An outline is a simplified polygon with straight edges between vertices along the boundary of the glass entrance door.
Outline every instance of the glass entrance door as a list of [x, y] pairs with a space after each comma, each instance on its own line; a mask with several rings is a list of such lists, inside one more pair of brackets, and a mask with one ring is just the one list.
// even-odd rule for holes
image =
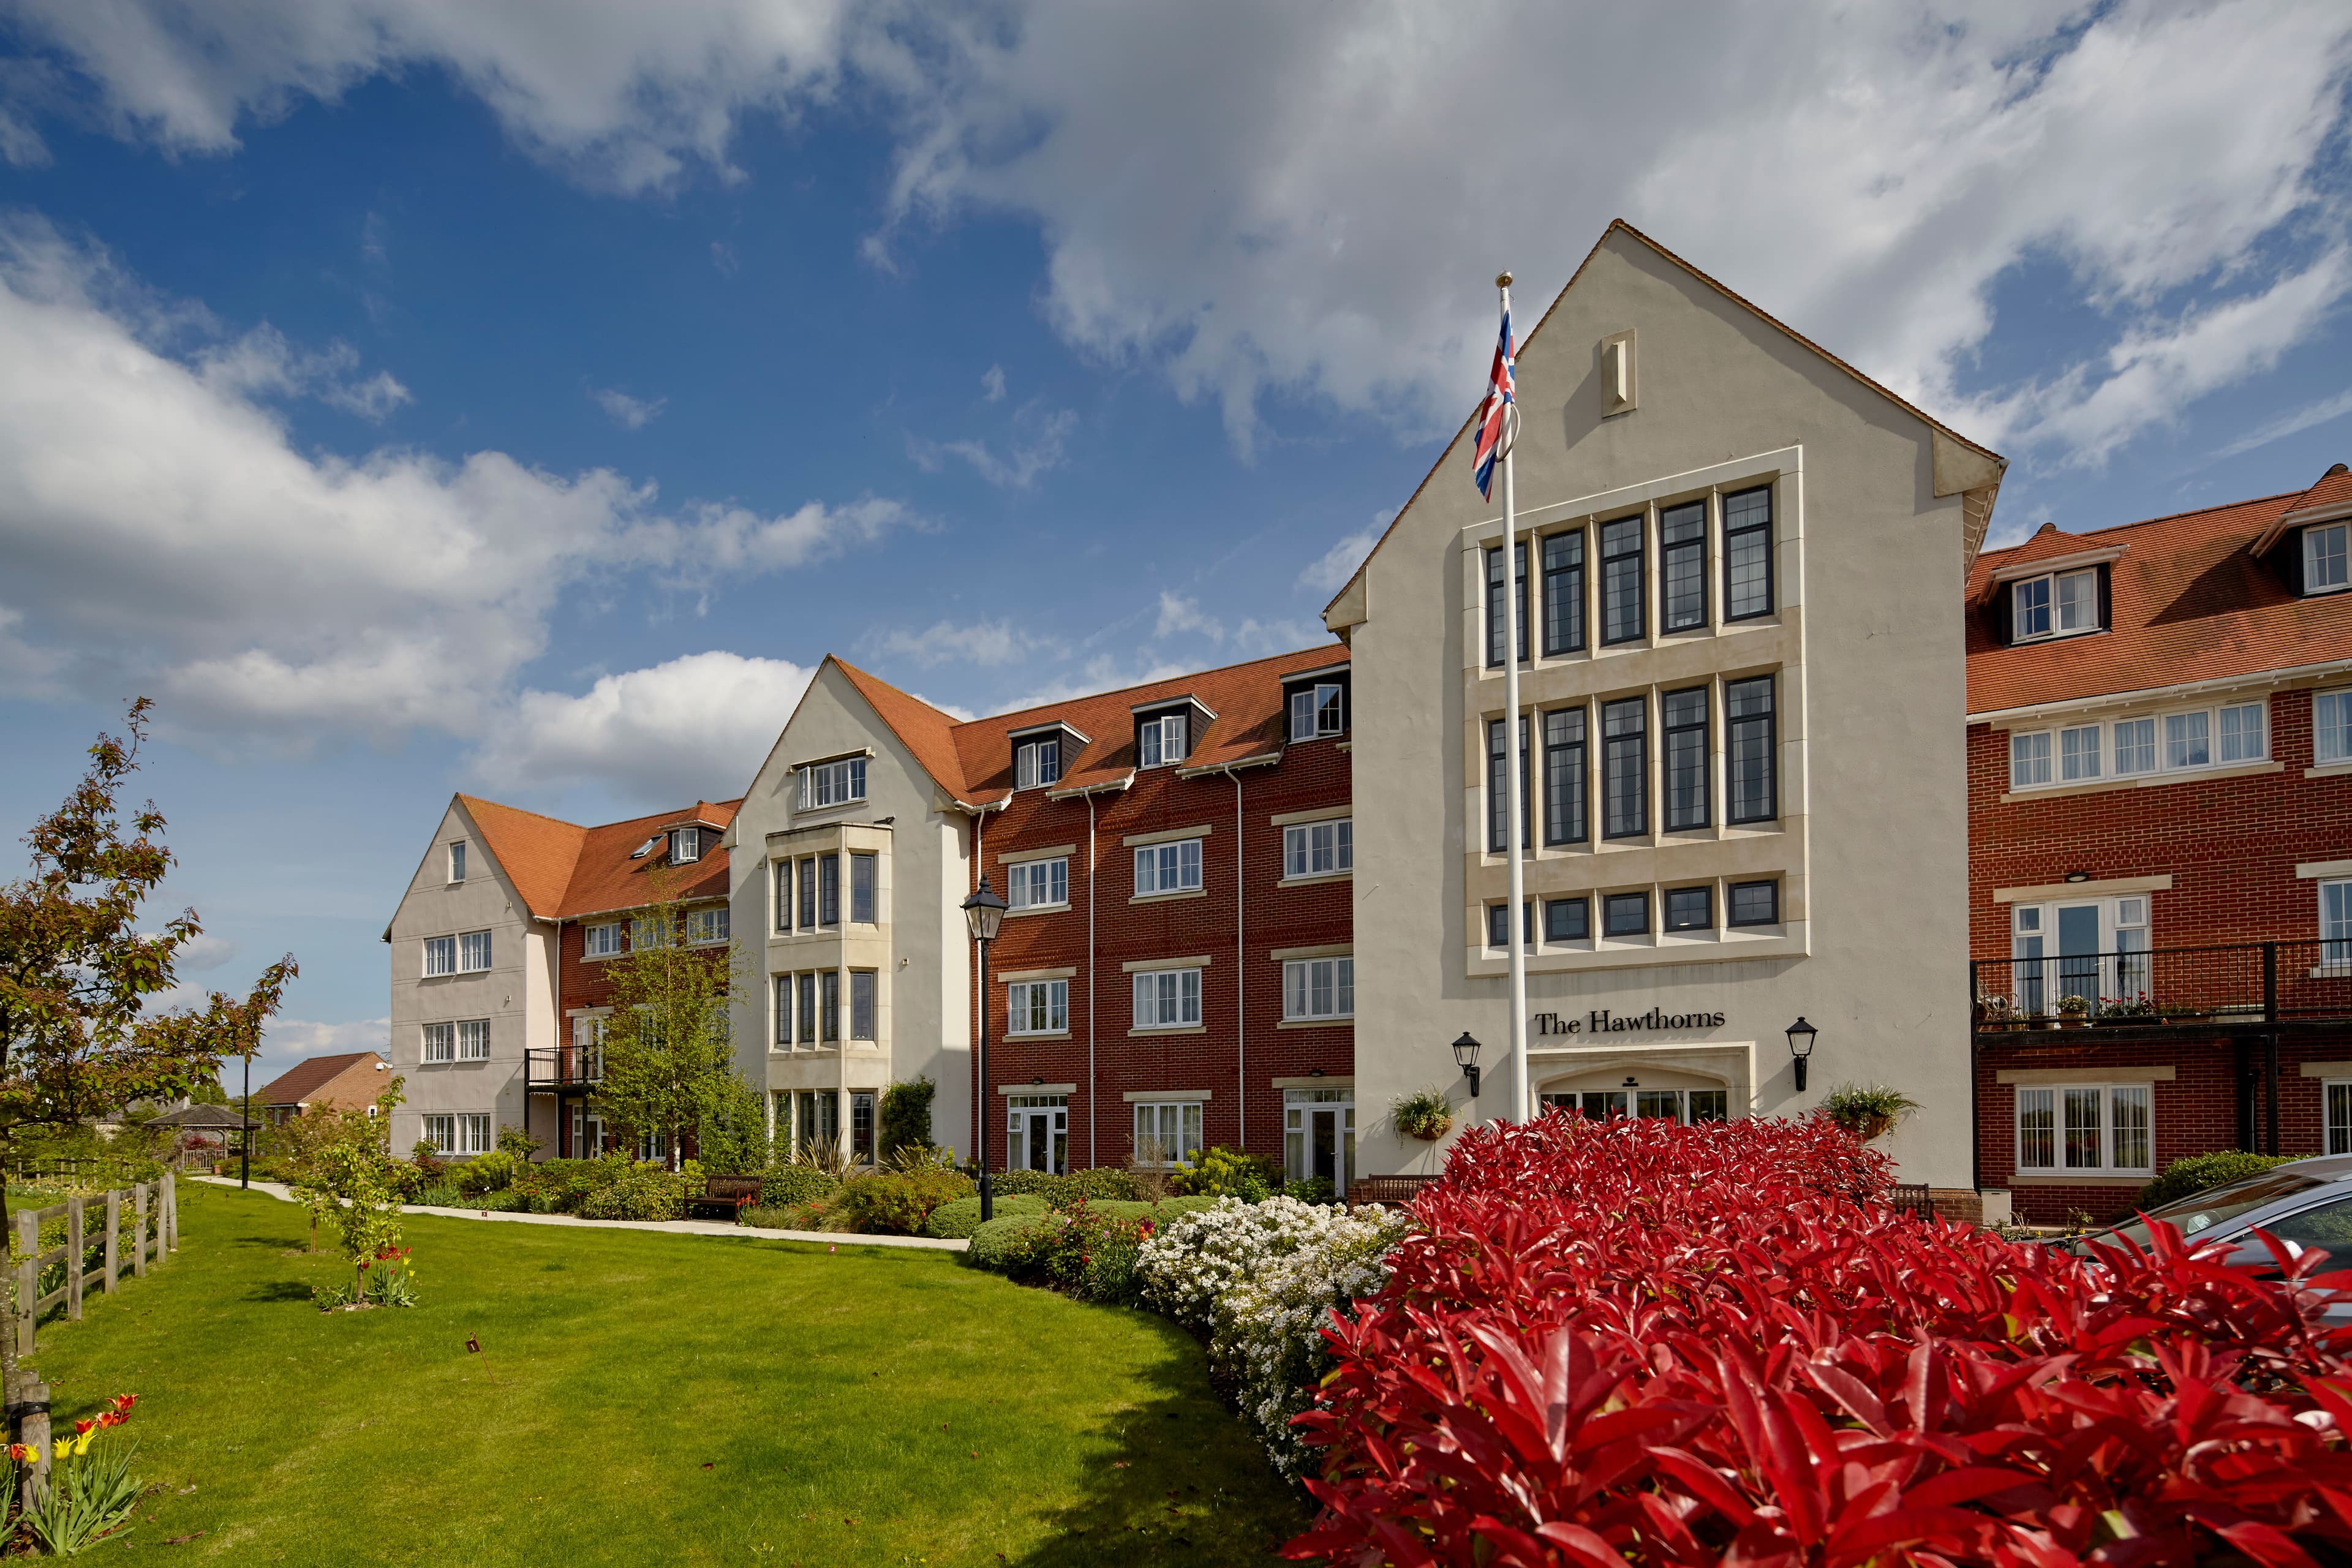
[[1322, 1179], [1330, 1183], [1334, 1196], [1344, 1196], [1354, 1167], [1355, 1124], [1351, 1089], [1308, 1089], [1286, 1091], [1286, 1176], [1291, 1182]]
[[2095, 1008], [2101, 997], [2100, 973], [2100, 906], [2092, 903], [2060, 907], [2056, 911], [2058, 929], [2058, 1003], [2062, 1005], [2066, 997], [2079, 997]]
[[1067, 1108], [1066, 1096], [1026, 1095], [1011, 1097], [1008, 1110], [1008, 1168], [1031, 1170], [1057, 1174], [1066, 1173], [1067, 1149]]

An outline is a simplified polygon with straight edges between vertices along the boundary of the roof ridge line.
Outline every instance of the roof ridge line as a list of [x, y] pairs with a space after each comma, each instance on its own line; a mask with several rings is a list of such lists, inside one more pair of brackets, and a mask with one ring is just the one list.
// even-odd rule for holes
[[[1300, 654], [1325, 651], [1320, 644], [1305, 647], [1225, 665], [1205, 667], [1178, 675], [1065, 697], [1050, 702], [1034, 704], [966, 721], [950, 721], [956, 729], [999, 721], [1030, 711], [1043, 711], [1061, 704], [1094, 700], [1139, 690], [1147, 687], [1163, 685], [1293, 658]], [[1344, 657], [1348, 652], [1347, 646], [1335, 640], [1332, 646]]]
[[[2057, 531], [2073, 538], [2083, 538], [2096, 533], [2145, 526], [2275, 500], [2298, 498], [2314, 487], [2305, 487], [2295, 491], [2259, 496], [2132, 521], [2105, 524], [2078, 531], [2058, 528]], [[2030, 535], [2018, 543], [1981, 552], [1979, 558], [2009, 553], [2031, 542], [2033, 536]]]

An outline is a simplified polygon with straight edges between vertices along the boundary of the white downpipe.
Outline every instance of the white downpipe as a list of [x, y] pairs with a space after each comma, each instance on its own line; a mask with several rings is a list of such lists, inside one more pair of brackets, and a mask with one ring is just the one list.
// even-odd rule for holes
[[1237, 1145], [1246, 1153], [1246, 963], [1244, 931], [1245, 911], [1245, 858], [1243, 852], [1244, 816], [1242, 782], [1230, 762], [1223, 768], [1235, 790], [1236, 896], [1236, 948]]
[[1097, 975], [1096, 962], [1096, 870], [1097, 850], [1095, 811], [1090, 790], [1084, 793], [1088, 816], [1087, 855], [1087, 955], [1086, 975], [1087, 1005], [1087, 1166], [1092, 1169], [1097, 1163], [1096, 1129], [1097, 1125], [1096, 1009]]
[[[1516, 401], [1505, 405], [1501, 453], [1505, 517], [1502, 567], [1506, 603], [1505, 652], [1507, 762], [1506, 847], [1508, 858], [1508, 907], [1507, 917], [1509, 964], [1512, 1120], [1523, 1124], [1528, 1120], [1528, 1005], [1526, 985], [1524, 859], [1527, 847], [1523, 836], [1525, 742], [1520, 708], [1518, 639], [1522, 609], [1517, 584], [1513, 453], [1519, 423]], [[1502, 310], [1508, 319], [1509, 289], [1502, 287]], [[1535, 562], [1529, 561], [1532, 586]]]

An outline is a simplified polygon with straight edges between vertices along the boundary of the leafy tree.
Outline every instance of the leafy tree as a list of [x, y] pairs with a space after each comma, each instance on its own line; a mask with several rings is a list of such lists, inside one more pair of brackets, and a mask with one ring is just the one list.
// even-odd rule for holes
[[[150, 702], [142, 697], [128, 707], [125, 739], [102, 733], [90, 748], [89, 771], [56, 811], [37, 820], [25, 838], [30, 849], [30, 875], [0, 886], [0, 1161], [14, 1160], [21, 1139], [41, 1129], [82, 1122], [141, 1100], [174, 1100], [217, 1075], [224, 1058], [251, 1055], [297, 969], [291, 954], [271, 965], [242, 1000], [214, 991], [200, 1008], [151, 1013], [148, 1001], [173, 985], [176, 957], [202, 929], [193, 909], [170, 918], [158, 931], [143, 929], [142, 908], [176, 861], [159, 838], [165, 821], [151, 801], [125, 816], [119, 798], [145, 736]], [[12, 1407], [22, 1382], [12, 1334], [0, 1334], [0, 1377]], [[4, 1188], [0, 1188], [0, 1236], [9, 1224]]]
[[629, 952], [607, 965], [612, 1011], [604, 1035], [600, 1100], [605, 1117], [627, 1142], [657, 1134], [666, 1141], [670, 1169], [677, 1169], [683, 1138], [733, 1119], [730, 1108], [749, 1091], [735, 1072], [728, 1009], [735, 993], [736, 949], [688, 946], [682, 905], [665, 901], [633, 924]]
[[371, 1107], [317, 1107], [269, 1130], [270, 1152], [289, 1173], [292, 1194], [310, 1209], [311, 1222], [310, 1250], [317, 1251], [319, 1226], [350, 1193], [337, 1182], [348, 1183], [353, 1165], [341, 1150], [375, 1151], [389, 1164], [389, 1116], [403, 1098], [404, 1079], [394, 1077]]
[[292, 1190], [311, 1212], [315, 1250], [318, 1221], [324, 1217], [337, 1235], [340, 1247], [355, 1269], [354, 1300], [358, 1299], [368, 1266], [383, 1249], [398, 1246], [401, 1237], [401, 1202], [394, 1177], [389, 1144], [390, 1114], [403, 1099], [404, 1079], [394, 1078], [374, 1101], [372, 1117], [367, 1109], [343, 1109], [306, 1113], [289, 1123], [318, 1122], [318, 1130], [302, 1159], [301, 1173]]
[[884, 1091], [879, 1104], [881, 1157], [886, 1160], [903, 1148], [925, 1149], [931, 1145], [932, 1107], [937, 1087], [925, 1074], [914, 1079], [893, 1083]]
[[200, 1079], [192, 1086], [189, 1091], [189, 1097], [194, 1103], [226, 1107], [231, 1103], [229, 1096], [216, 1076]]

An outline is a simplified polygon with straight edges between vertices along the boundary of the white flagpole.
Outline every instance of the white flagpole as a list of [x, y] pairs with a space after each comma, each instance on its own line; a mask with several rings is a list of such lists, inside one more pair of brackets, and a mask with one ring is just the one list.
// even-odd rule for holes
[[[1523, 722], [1520, 709], [1518, 646], [1522, 608], [1517, 575], [1513, 452], [1518, 426], [1514, 372], [1514, 401], [1504, 410], [1501, 452], [1505, 522], [1502, 565], [1507, 606], [1505, 648], [1507, 763], [1506, 846], [1508, 853], [1508, 939], [1512, 1071], [1511, 1115], [1517, 1123], [1529, 1121], [1528, 1024], [1526, 980], [1524, 868], [1526, 847], [1523, 831], [1525, 760]], [[1504, 317], [1509, 316], [1511, 274], [1506, 271], [1496, 278]]]

